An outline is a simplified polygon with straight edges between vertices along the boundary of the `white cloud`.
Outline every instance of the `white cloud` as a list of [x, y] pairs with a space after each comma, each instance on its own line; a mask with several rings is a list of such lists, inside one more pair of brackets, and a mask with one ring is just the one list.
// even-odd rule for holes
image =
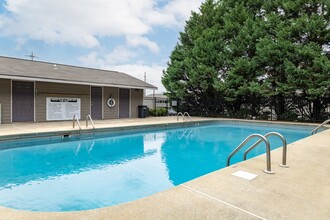
[[106, 59], [107, 63], [112, 64], [126, 63], [127, 62], [132, 58], [136, 56], [136, 53], [129, 49], [125, 47], [117, 47], [110, 53], [106, 55]]
[[98, 57], [98, 53], [94, 51], [84, 56], [79, 57], [78, 59], [83, 65], [91, 67], [101, 67], [105, 64], [105, 60], [101, 59]]
[[148, 48], [151, 52], [155, 53], [159, 52], [160, 48], [158, 47], [157, 43], [154, 42], [149, 40], [149, 39], [145, 37], [135, 36], [128, 36], [126, 39], [129, 46], [144, 46]]
[[26, 42], [27, 41], [23, 38], [17, 38], [16, 41], [16, 45], [15, 50], [20, 50], [22, 47]]
[[120, 46], [115, 48], [115, 49], [108, 53], [101, 53], [94, 51], [84, 56], [82, 56], [78, 58], [84, 65], [89, 66], [102, 67], [108, 65], [114, 65], [126, 63], [132, 58], [136, 56], [136, 53], [133, 51], [128, 49], [128, 48], [121, 46]]
[[107, 69], [126, 73], [137, 78], [141, 80], [144, 80], [144, 73], [146, 73], [146, 81], [151, 84], [157, 87], [158, 88], [157, 93], [163, 92], [167, 91], [166, 90], [162, 84], [160, 79], [161, 79], [162, 72], [165, 67], [160, 65], [155, 64], [153, 65], [146, 65], [137, 63], [135, 64], [115, 65], [104, 66], [105, 69]]
[[[7, 36], [23, 37], [36, 40], [40, 40], [52, 44], [67, 44], [80, 47], [93, 48], [100, 46], [99, 37], [123, 36], [131, 42], [128, 43], [138, 46], [145, 46], [153, 52], [157, 52], [159, 49], [157, 44], [149, 40], [146, 35], [151, 32], [154, 27], [159, 25], [171, 27], [183, 26], [183, 20], [188, 18], [191, 10], [196, 10], [203, 0], [174, 0], [170, 1], [162, 7], [157, 6], [157, 0], [61, 0], [53, 1], [37, 0], [6, 0], [5, 7], [8, 11], [0, 16], [0, 34]], [[132, 43], [131, 36], [135, 36]]]
[[[178, 31], [182, 29], [192, 10], [196, 11], [203, 0], [55, 0], [5, 0], [4, 6], [6, 10], [0, 16], [0, 36], [16, 39], [18, 50], [31, 40], [39, 40], [45, 43], [58, 46], [69, 45], [79, 48], [89, 48], [90, 53], [79, 58], [80, 63], [87, 66], [124, 72], [143, 80], [145, 71], [147, 75], [147, 82], [157, 86], [160, 92], [166, 91], [161, 82], [162, 71], [166, 65], [163, 59], [169, 55], [158, 56], [162, 59], [156, 64], [150, 64], [142, 55], [150, 54], [142, 49], [147, 49], [153, 53], [162, 53], [161, 49], [169, 45], [157, 45], [156, 29], [164, 27]], [[103, 45], [103, 42], [112, 42], [113, 37], [120, 38], [119, 43], [112, 51], [108, 51], [108, 45]], [[131, 62], [132, 58], [139, 57], [145, 61], [141, 62]], [[150, 35], [154, 35], [151, 41]]]
[[133, 64], [117, 64], [112, 62], [109, 58], [112, 53], [111, 53], [102, 57], [96, 52], [93, 52], [85, 56], [79, 58], [80, 62], [87, 66], [92, 66], [98, 68], [122, 72], [128, 74], [141, 80], [144, 80], [144, 73], [146, 73], [147, 78], [147, 82], [157, 87], [158, 87], [158, 92], [165, 92], [166, 90], [162, 84], [160, 79], [161, 79], [163, 69], [166, 67], [158, 64], [148, 65], [141, 61]]
[[158, 8], [155, 10], [149, 11], [149, 12], [145, 14], [147, 20], [149, 24], [156, 25], [160, 25], [170, 27], [176, 27], [181, 28], [185, 25], [185, 20], [189, 19], [192, 10], [193, 11], [197, 11], [199, 7], [204, 0], [171, 0], [173, 1], [168, 1], [168, 3], [162, 8]]
[[164, 10], [168, 13], [170, 14], [174, 14], [176, 16], [176, 20], [183, 25], [185, 20], [189, 19], [190, 15], [191, 15], [191, 11], [197, 11], [203, 0], [194, 0], [196, 1], [188, 0], [175, 0], [177, 1], [172, 1], [166, 6]]

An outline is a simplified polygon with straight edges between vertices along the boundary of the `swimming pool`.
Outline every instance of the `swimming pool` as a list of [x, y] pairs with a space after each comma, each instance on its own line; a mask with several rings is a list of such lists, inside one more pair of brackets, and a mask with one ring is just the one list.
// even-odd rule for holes
[[[182, 128], [175, 127], [147, 129], [141, 131], [102, 132], [96, 134], [94, 138], [81, 140], [74, 137], [59, 140], [55, 138], [5, 142], [0, 143], [2, 149], [0, 153], [0, 205], [7, 207], [25, 210], [40, 211], [59, 211], [82, 210], [114, 205], [138, 199], [172, 187], [211, 172], [225, 167], [226, 158], [234, 148], [251, 133], [259, 133], [264, 134], [270, 131], [276, 131], [284, 135], [289, 143], [308, 136], [313, 128], [300, 126], [286, 126], [270, 124], [251, 124], [232, 122], [221, 122], [190, 126]], [[249, 153], [250, 157], [264, 153], [265, 146], [261, 145]], [[270, 137], [272, 148], [280, 146], [282, 142], [275, 137]], [[238, 154], [231, 159], [232, 164], [242, 160], [242, 154]], [[288, 157], [290, 162], [290, 153]]]

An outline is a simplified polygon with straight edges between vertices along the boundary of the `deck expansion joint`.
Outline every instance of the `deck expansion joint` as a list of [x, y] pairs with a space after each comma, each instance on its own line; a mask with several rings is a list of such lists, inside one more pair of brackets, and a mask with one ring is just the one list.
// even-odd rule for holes
[[231, 207], [235, 209], [239, 210], [255, 217], [259, 219], [267, 220], [265, 219], [267, 218], [264, 218], [248, 211], [234, 205], [219, 199], [207, 194], [200, 191], [192, 188], [183, 184], [179, 185], [191, 191], [207, 197], [218, 202], [222, 203]]

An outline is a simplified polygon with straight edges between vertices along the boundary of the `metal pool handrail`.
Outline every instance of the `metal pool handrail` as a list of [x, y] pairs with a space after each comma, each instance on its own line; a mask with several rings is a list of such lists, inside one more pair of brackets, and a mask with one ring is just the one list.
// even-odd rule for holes
[[326, 120], [312, 131], [311, 134], [311, 135], [316, 134], [318, 130], [326, 124], [330, 122], [330, 119]]
[[[287, 149], [287, 142], [283, 135], [277, 132], [270, 132], [266, 134], [265, 133], [264, 137], [274, 136], [278, 136], [282, 141], [283, 145], [282, 158], [282, 164], [279, 165], [282, 167], [288, 168], [289, 167], [286, 163]], [[244, 160], [246, 160], [247, 156], [248, 153], [258, 145], [262, 142], [262, 139], [259, 140], [249, 148], [245, 151], [244, 156]]]
[[79, 129], [80, 130], [81, 130], [81, 126], [78, 118], [77, 115], [74, 115], [73, 118], [73, 128], [75, 128], [75, 122], [77, 122]]
[[91, 115], [87, 115], [86, 118], [86, 128], [88, 127], [88, 123], [89, 119], [92, 125], [93, 129], [95, 129], [95, 126], [92, 119]]
[[230, 165], [230, 161], [231, 157], [235, 154], [249, 141], [253, 138], [256, 137], [260, 138], [261, 140], [265, 142], [266, 146], [266, 166], [267, 166], [266, 170], [264, 170], [265, 173], [270, 174], [275, 174], [273, 173], [275, 172], [271, 171], [271, 163], [270, 146], [269, 141], [263, 135], [259, 134], [251, 134], [228, 156], [226, 165], [228, 166]]
[[188, 112], [184, 112], [183, 116], [184, 115], [185, 116], [189, 116], [187, 117], [191, 120], [189, 121], [192, 121], [192, 119]]
[[181, 112], [180, 111], [177, 115], [177, 121], [179, 121], [179, 116], [181, 115], [183, 119], [184, 122], [185, 120], [185, 118], [183, 113]]

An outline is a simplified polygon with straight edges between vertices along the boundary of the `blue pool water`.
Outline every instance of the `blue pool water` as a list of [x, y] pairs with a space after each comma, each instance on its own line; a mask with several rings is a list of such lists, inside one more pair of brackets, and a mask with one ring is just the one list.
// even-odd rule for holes
[[[103, 133], [92, 139], [82, 140], [48, 141], [35, 140], [6, 143], [0, 143], [0, 168], [0, 205], [7, 207], [25, 210], [42, 211], [65, 211], [90, 209], [114, 205], [138, 199], [172, 187], [211, 172], [225, 167], [226, 159], [232, 150], [238, 146], [247, 136], [253, 133], [265, 134], [270, 131], [277, 131], [284, 135], [289, 143], [308, 136], [312, 128], [279, 126], [266, 124], [257, 126], [241, 123], [231, 123], [224, 122], [190, 127], [153, 130], [148, 129], [140, 132], [124, 132], [113, 134]], [[264, 145], [260, 145], [248, 155], [252, 157], [264, 153], [265, 149]], [[271, 147], [275, 148], [281, 145], [281, 141], [275, 137], [270, 137]], [[232, 158], [231, 165], [242, 160], [242, 152]], [[290, 154], [288, 154], [288, 164], [290, 160]], [[257, 140], [252, 139], [251, 144]], [[9, 145], [17, 147], [8, 148]]]

